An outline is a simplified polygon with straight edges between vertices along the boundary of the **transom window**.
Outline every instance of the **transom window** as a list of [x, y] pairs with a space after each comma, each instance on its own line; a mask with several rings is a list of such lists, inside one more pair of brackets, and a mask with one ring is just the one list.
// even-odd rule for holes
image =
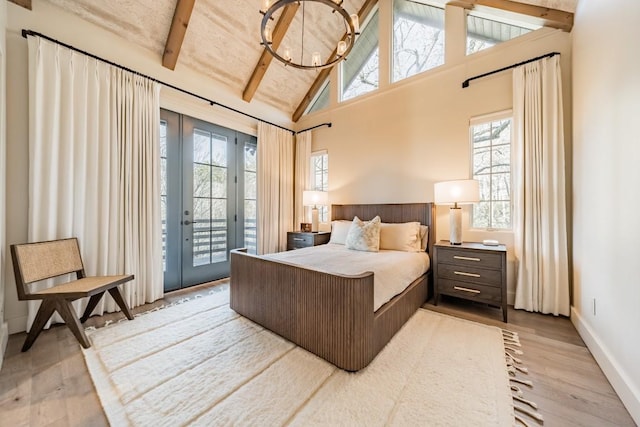
[[511, 136], [512, 118], [505, 113], [485, 120], [471, 121], [470, 132], [472, 151], [472, 178], [479, 181], [480, 193], [480, 201], [473, 206], [472, 223], [472, 228], [495, 229], [510, 229], [512, 225], [511, 200]]
[[379, 87], [379, 65], [378, 20], [378, 11], [376, 11], [366, 25], [361, 31], [347, 60], [341, 63], [342, 77], [342, 95], [341, 100], [345, 101], [375, 90]]
[[444, 64], [445, 53], [444, 48], [445, 33], [444, 28], [444, 10], [439, 8], [419, 3], [409, 0], [394, 0], [393, 7], [394, 20], [393, 43], [393, 81], [395, 82]]
[[329, 105], [329, 93], [330, 81], [328, 78], [323, 85], [322, 89], [319, 92], [317, 96], [311, 105], [306, 113], [307, 114], [313, 113], [313, 112], [321, 110], [325, 108]]
[[536, 25], [520, 23], [519, 24], [509, 23], [496, 19], [489, 19], [470, 13], [467, 16], [467, 55], [489, 48], [498, 44], [515, 38], [521, 36], [541, 27]]

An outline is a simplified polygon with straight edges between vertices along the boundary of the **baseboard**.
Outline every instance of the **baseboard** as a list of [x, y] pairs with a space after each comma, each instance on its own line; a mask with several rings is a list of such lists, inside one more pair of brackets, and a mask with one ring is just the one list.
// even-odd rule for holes
[[21, 333], [26, 331], [27, 316], [19, 316], [21, 317], [12, 318], [8, 319], [8, 330], [9, 334]]
[[8, 341], [9, 334], [8, 331], [8, 324], [7, 322], [3, 322], [0, 326], [0, 371], [2, 368], [4, 358], [4, 354], [5, 354]]
[[634, 420], [636, 424], [640, 425], [640, 392], [636, 384], [632, 383], [630, 378], [608, 349], [601, 341], [575, 308], [571, 306], [571, 320], [579, 334], [584, 341], [600, 367]]

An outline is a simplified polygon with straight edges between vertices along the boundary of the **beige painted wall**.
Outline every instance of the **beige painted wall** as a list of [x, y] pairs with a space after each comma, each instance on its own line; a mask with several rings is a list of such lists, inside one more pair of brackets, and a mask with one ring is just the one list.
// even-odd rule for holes
[[[574, 206], [574, 292], [572, 321], [636, 422], [640, 423], [640, 284], [637, 266], [640, 255], [640, 224], [637, 213], [640, 206], [640, 140], [638, 129], [638, 117], [640, 110], [640, 58], [637, 41], [640, 37], [640, 2], [633, 0], [612, 0], [605, 2], [593, 0], [580, 0], [573, 34], [574, 182], [573, 200]], [[595, 300], [595, 315], [592, 307]]]
[[[382, 82], [378, 91], [340, 105], [334, 98], [329, 108], [304, 117], [295, 126], [299, 130], [324, 122], [332, 122], [332, 128], [323, 127], [313, 132], [313, 150], [327, 149], [329, 154], [329, 185], [330, 201], [334, 203], [380, 203], [433, 201], [433, 184], [438, 181], [468, 178], [470, 174], [469, 120], [474, 117], [510, 109], [512, 105], [512, 85], [511, 72], [505, 72], [472, 82], [468, 88], [462, 90], [461, 83], [467, 78], [553, 51], [560, 51], [564, 87], [567, 160], [571, 154], [570, 76], [571, 58], [570, 51], [571, 39], [568, 33], [547, 29], [542, 29], [468, 57], [447, 57], [447, 65], [392, 85]], [[464, 207], [463, 238], [468, 241], [479, 241], [490, 238], [498, 240], [508, 246], [508, 290], [509, 302], [514, 303], [515, 282], [512, 233], [469, 229], [468, 207]], [[438, 207], [437, 222], [437, 239], [449, 239], [448, 207]], [[332, 72], [332, 87], [336, 88], [337, 72]], [[381, 68], [389, 66], [381, 52]], [[464, 14], [459, 14], [461, 29], [464, 24]], [[455, 11], [448, 11], [448, 16], [456, 16]], [[568, 164], [567, 173], [569, 179], [571, 175]]]
[[[160, 55], [134, 46], [118, 36], [82, 20], [43, 0], [34, 0], [32, 11], [1, 0], [2, 5], [7, 8], [8, 21], [6, 34], [7, 40], [7, 103], [10, 107], [7, 112], [7, 160], [6, 175], [8, 183], [6, 213], [6, 245], [2, 244], [2, 254], [11, 243], [27, 242], [28, 186], [28, 71], [27, 40], [21, 36], [21, 29], [34, 30], [130, 68], [261, 118], [291, 128], [292, 124], [289, 116], [257, 101], [248, 104], [241, 100], [240, 94], [232, 93], [211, 79], [178, 65], [175, 72], [162, 68]], [[257, 126], [256, 120], [216, 107], [169, 89], [162, 89], [161, 94], [162, 107], [247, 133], [255, 135]], [[3, 294], [5, 301], [4, 319], [8, 321], [9, 333], [26, 330], [26, 302], [18, 302], [12, 268], [0, 272], [1, 283], [6, 284]]]

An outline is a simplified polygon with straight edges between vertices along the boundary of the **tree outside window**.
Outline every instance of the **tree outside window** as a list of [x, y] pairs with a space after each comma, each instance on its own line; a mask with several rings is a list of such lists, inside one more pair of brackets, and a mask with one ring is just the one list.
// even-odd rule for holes
[[472, 162], [472, 177], [480, 182], [480, 201], [474, 205], [472, 216], [472, 227], [487, 229], [510, 229], [512, 225], [511, 200], [511, 129], [512, 121], [510, 117], [476, 124], [471, 126]]

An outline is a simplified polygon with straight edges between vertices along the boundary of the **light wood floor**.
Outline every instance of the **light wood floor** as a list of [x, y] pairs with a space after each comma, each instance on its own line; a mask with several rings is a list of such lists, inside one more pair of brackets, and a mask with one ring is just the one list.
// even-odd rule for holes
[[[528, 379], [534, 381], [534, 388], [526, 391], [525, 397], [537, 403], [545, 420], [544, 426], [636, 426], [568, 319], [529, 313], [509, 308], [509, 325], [502, 324], [499, 310], [458, 300], [443, 300], [438, 307], [427, 302], [424, 308], [512, 330], [519, 333], [524, 353], [522, 358], [529, 371]], [[17, 334], [10, 336], [3, 366], [0, 372], [0, 426], [104, 426], [108, 425], [83, 358], [80, 346], [65, 326], [55, 326], [41, 334], [30, 351], [23, 353], [19, 352], [26, 334]], [[170, 294], [158, 302], [137, 308], [133, 312], [140, 312], [202, 292], [204, 288], [226, 283], [222, 281]], [[121, 313], [90, 318], [86, 325], [102, 326], [106, 321], [121, 319]], [[529, 421], [532, 427], [538, 424], [533, 421]]]

